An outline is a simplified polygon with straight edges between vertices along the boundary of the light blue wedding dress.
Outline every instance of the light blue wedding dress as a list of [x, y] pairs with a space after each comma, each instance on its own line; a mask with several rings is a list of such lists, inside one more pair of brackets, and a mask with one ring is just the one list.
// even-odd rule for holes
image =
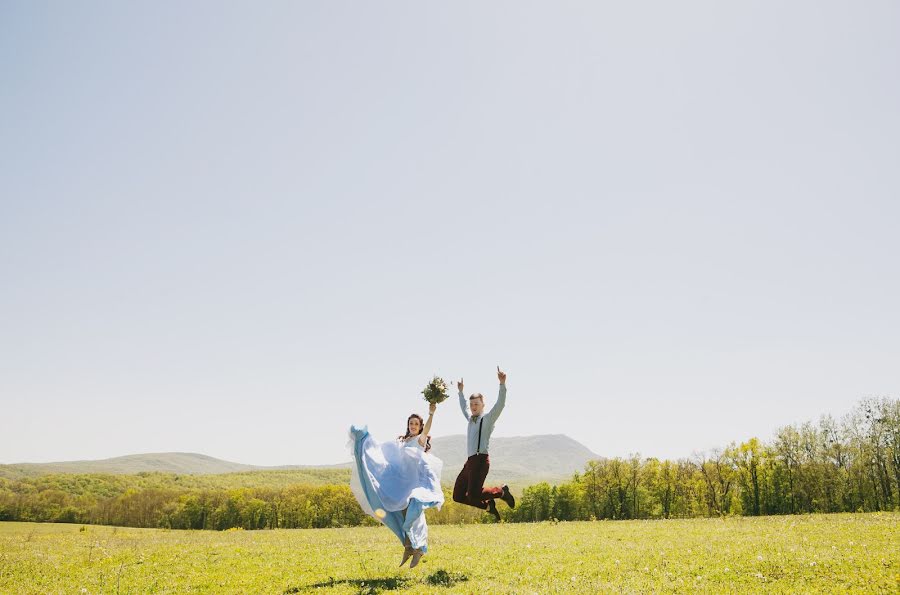
[[433, 507], [439, 509], [445, 503], [440, 481], [443, 464], [441, 460], [425, 451], [416, 439], [408, 442], [400, 440], [380, 443], [370, 436], [366, 427], [351, 426], [349, 445], [354, 453], [351, 474], [351, 489], [364, 511], [390, 528], [404, 545], [407, 537], [412, 548], [427, 552], [427, 527], [424, 510]]

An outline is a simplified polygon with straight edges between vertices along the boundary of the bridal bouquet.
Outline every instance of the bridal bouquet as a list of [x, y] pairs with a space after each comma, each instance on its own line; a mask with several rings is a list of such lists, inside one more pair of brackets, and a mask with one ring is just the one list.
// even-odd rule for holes
[[435, 376], [422, 392], [426, 401], [431, 404], [439, 404], [448, 398], [447, 386], [445, 382], [442, 378]]

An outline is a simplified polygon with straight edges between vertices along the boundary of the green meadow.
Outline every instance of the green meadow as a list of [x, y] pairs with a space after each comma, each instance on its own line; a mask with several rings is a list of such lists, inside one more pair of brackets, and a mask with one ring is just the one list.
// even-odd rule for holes
[[58, 524], [0, 523], [0, 592], [5, 593], [438, 593], [657, 592], [823, 592], [896, 593], [900, 588], [900, 514], [896, 513], [847, 514], [676, 520], [578, 522], [432, 526], [429, 552], [417, 569], [398, 568], [402, 547], [384, 526], [337, 529], [186, 531]]

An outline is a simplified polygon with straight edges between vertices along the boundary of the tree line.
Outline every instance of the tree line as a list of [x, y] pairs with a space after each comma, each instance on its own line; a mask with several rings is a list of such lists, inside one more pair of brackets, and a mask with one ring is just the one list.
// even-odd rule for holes
[[[52, 522], [92, 524], [150, 528], [222, 530], [233, 528], [253, 529], [350, 527], [378, 524], [363, 512], [346, 484], [316, 486], [301, 484], [278, 488], [190, 489], [168, 487], [128, 488], [123, 492], [105, 496], [88, 493], [73, 493], [60, 488], [71, 487], [71, 482], [59, 481], [71, 478], [64, 476], [47, 476], [41, 483], [42, 489], [34, 489], [32, 482], [0, 480], [0, 521]], [[448, 491], [446, 504], [441, 511], [428, 511], [430, 522], [440, 524], [472, 523], [482, 521], [480, 511], [452, 502]], [[92, 476], [94, 485], [103, 485], [105, 480], [117, 477]]]
[[[666, 460], [636, 456], [592, 460], [572, 480], [556, 486], [542, 483], [525, 488], [515, 509], [502, 508], [501, 515], [511, 523], [549, 520], [636, 519], [900, 510], [900, 399], [866, 399], [839, 422], [826, 415], [817, 422], [782, 427], [768, 444], [755, 438], [686, 459]], [[343, 479], [347, 470], [328, 477], [342, 482], [328, 485], [296, 484], [290, 472], [260, 472], [255, 486], [252, 475], [196, 477], [159, 473], [144, 473], [132, 476], [93, 474], [60, 474], [12, 479], [0, 477], [0, 520], [78, 523], [180, 529], [253, 529], [347, 527], [377, 523], [363, 513]], [[444, 509], [427, 511], [430, 524], [486, 522], [489, 517], [472, 508], [452, 502], [448, 492]]]
[[827, 415], [816, 422], [782, 427], [768, 444], [755, 438], [686, 459], [666, 460], [636, 456], [592, 461], [569, 482], [554, 486], [544, 483], [526, 488], [516, 509], [505, 513], [509, 521], [678, 518], [729, 515], [764, 515], [895, 510], [900, 509], [900, 399], [866, 399], [839, 422]]

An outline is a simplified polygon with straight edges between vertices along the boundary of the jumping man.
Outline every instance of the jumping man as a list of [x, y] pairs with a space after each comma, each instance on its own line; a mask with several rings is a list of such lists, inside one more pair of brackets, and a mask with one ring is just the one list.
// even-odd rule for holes
[[472, 394], [468, 400], [468, 407], [471, 412], [467, 411], [465, 396], [463, 392], [464, 384], [462, 378], [457, 384], [459, 395], [459, 401], [462, 412], [467, 421], [467, 460], [454, 485], [453, 501], [470, 505], [488, 511], [499, 521], [500, 515], [493, 500], [501, 499], [511, 507], [515, 507], [515, 501], [507, 486], [484, 488], [484, 483], [489, 470], [490, 463], [488, 454], [489, 440], [496, 421], [505, 406], [506, 394], [506, 373], [502, 372], [498, 365], [499, 393], [497, 402], [489, 412], [484, 413], [484, 396], [479, 393]]

